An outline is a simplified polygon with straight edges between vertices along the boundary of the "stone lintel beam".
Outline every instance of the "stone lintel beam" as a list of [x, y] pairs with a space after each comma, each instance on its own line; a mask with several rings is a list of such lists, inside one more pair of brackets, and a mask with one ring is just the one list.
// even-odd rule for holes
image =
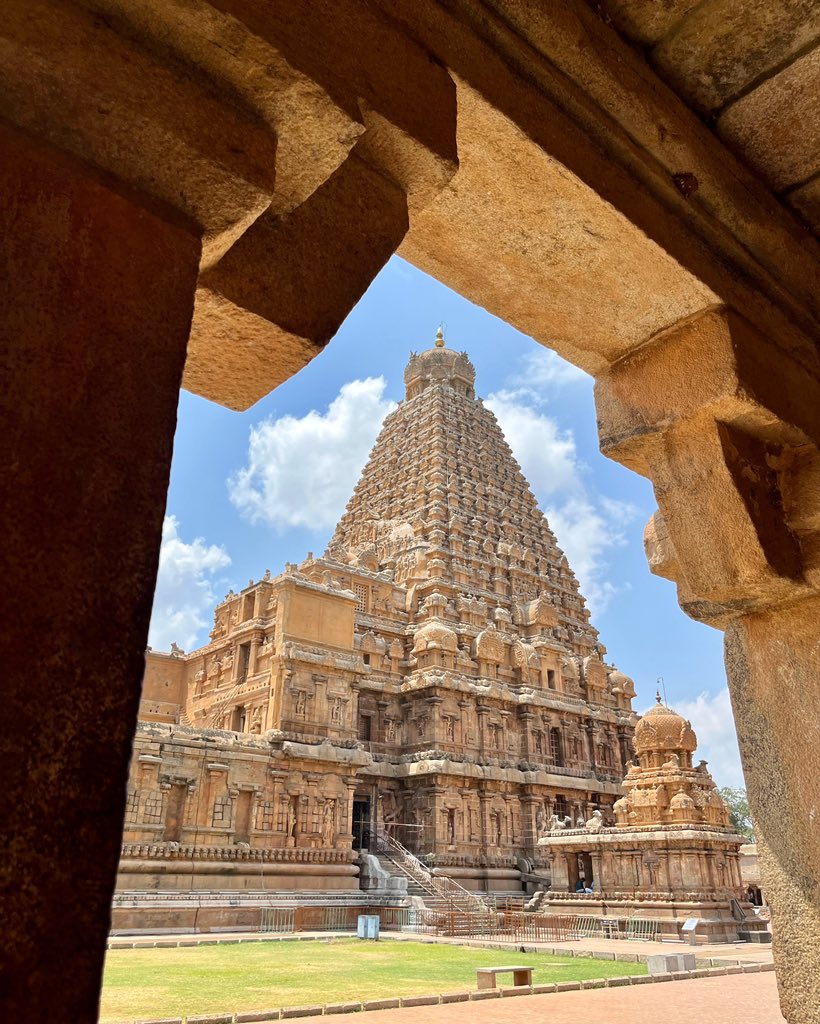
[[327, 11], [309, 4], [263, 4], [229, 0], [215, 4], [276, 47], [348, 111], [360, 116], [365, 130], [345, 162], [300, 205], [284, 214], [272, 206], [201, 279], [184, 382], [186, 388], [233, 408], [244, 410], [296, 372], [322, 350], [403, 239], [414, 216], [428, 205], [456, 171], [456, 120], [455, 87], [446, 70], [431, 62], [429, 54], [399, 31], [383, 15], [346, 0]]
[[813, 590], [805, 574], [814, 566], [805, 558], [804, 540], [813, 535], [816, 523], [803, 523], [784, 508], [784, 489], [795, 495], [792, 505], [804, 509], [807, 502], [796, 494], [793, 469], [798, 454], [815, 448], [820, 440], [820, 379], [789, 353], [778, 348], [739, 316], [717, 309], [679, 325], [617, 362], [595, 382], [601, 451], [652, 480], [662, 515], [656, 515], [647, 527], [645, 539], [651, 571], [677, 581], [681, 603], [692, 616], [719, 625], [744, 610], [807, 597]]
[[[340, 163], [363, 128], [314, 85], [295, 72], [273, 49], [257, 45], [237, 28], [230, 33], [234, 51], [244, 43], [253, 51], [239, 68], [225, 56], [221, 66], [191, 68], [191, 51], [214, 53], [230, 32], [210, 18], [182, 51], [174, 49], [174, 35], [167, 25], [177, 6], [172, 0], [149, 22], [149, 7], [132, 10], [139, 22], [134, 27], [116, 3], [98, 3], [96, 11], [58, 0], [34, 0], [27, 4], [12, 4], [4, 13], [0, 78], [3, 84], [0, 113], [14, 123], [89, 162], [134, 189], [152, 195], [183, 212], [202, 234], [204, 266], [215, 260], [274, 200], [277, 189], [289, 196], [309, 193]], [[234, 84], [246, 66], [259, 80], [261, 60], [265, 61], [266, 88], [280, 99], [263, 105], [253, 93], [242, 95]], [[286, 116], [311, 121], [317, 141], [295, 144], [283, 123]], [[290, 157], [290, 168], [277, 161], [278, 135], [287, 137], [284, 150]], [[201, 37], [211, 35], [206, 48]]]
[[796, 445], [810, 440], [820, 444], [820, 361], [808, 343], [795, 354], [777, 345], [746, 320], [729, 310], [716, 309], [682, 322], [624, 357], [597, 378], [595, 390], [601, 452], [644, 476], [651, 476], [650, 464], [666, 433], [676, 426], [690, 422], [711, 420], [731, 424], [765, 442]]
[[[157, 569], [179, 390], [200, 259], [200, 240], [172, 210], [166, 218], [113, 188], [85, 164], [0, 123], [0, 236], [0, 379], [0, 477], [4, 494], [0, 650], [0, 764], [2, 768], [0, 863], [3, 897], [0, 961], [3, 965], [2, 1019], [18, 1021], [95, 1021], [119, 854], [130, 756], [144, 671], [144, 655]], [[49, 934], [69, 936], [56, 956]]]
[[406, 196], [397, 185], [383, 176], [354, 152], [330, 178], [287, 217], [266, 214], [232, 247], [219, 264], [200, 277], [184, 380], [187, 389], [235, 409], [246, 409], [295, 373], [321, 351], [401, 241], [408, 225]]
[[11, 5], [1, 29], [6, 44], [0, 50], [0, 116], [101, 170], [123, 186], [177, 210], [202, 239], [201, 271], [185, 385], [233, 408], [246, 408], [319, 353], [403, 238], [412, 215], [431, 200], [455, 172], [455, 90], [447, 71], [386, 15], [356, 0], [339, 0], [333, 5], [191, 0], [90, 0], [86, 3], [36, 0]]
[[[690, 278], [782, 340], [796, 331], [813, 332], [820, 316], [816, 241], [656, 75], [638, 54], [583, 0], [540, 6], [515, 0], [468, 0], [423, 4], [378, 0], [433, 52], [459, 82], [459, 174], [412, 228], [402, 252], [412, 261], [593, 374], [614, 357], [610, 354], [627, 331], [645, 329], [641, 341], [653, 335], [664, 311], [641, 306], [641, 296], [660, 295], [675, 263], [681, 272], [672, 290], [664, 327], [681, 318], [680, 304], [697, 300]], [[462, 111], [462, 84], [482, 109]], [[461, 140], [462, 130], [477, 139], [466, 159]], [[619, 217], [637, 232], [632, 237], [615, 226]], [[619, 265], [627, 276], [620, 288], [612, 288]], [[488, 245], [485, 220], [494, 224], [493, 242]], [[542, 161], [552, 161], [555, 174], [546, 175]], [[499, 149], [498, 124], [507, 122]], [[482, 123], [477, 132], [461, 120]], [[574, 179], [578, 194], [566, 194]]]

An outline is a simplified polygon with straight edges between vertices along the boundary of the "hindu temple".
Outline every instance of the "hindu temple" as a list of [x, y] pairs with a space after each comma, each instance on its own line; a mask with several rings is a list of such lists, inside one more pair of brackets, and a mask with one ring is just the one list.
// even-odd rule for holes
[[567, 911], [568, 901], [578, 913], [616, 920], [629, 919], [652, 923], [651, 933], [674, 939], [684, 938], [688, 926], [696, 941], [771, 941], [764, 923], [756, 920], [744, 898], [739, 850], [745, 841], [731, 826], [728, 811], [703, 760], [692, 766], [697, 740], [690, 722], [662, 703], [658, 693], [655, 705], [638, 720], [634, 735], [636, 759], [628, 761], [622, 796], [614, 805], [616, 822], [612, 828], [598, 810], [577, 829], [556, 820], [547, 823], [538, 846], [549, 860], [551, 885], [537, 900], [538, 907]]
[[[366, 852], [386, 832], [433, 870], [483, 894], [571, 891], [580, 874], [623, 888], [703, 887], [704, 875], [690, 876], [691, 862], [618, 852], [633, 834], [661, 822], [699, 849], [694, 861], [709, 866], [709, 886], [734, 885], [735, 842], [713, 783], [703, 770], [690, 767], [695, 734], [673, 713], [657, 707], [636, 725], [633, 681], [609, 663], [575, 578], [492, 413], [475, 394], [475, 370], [466, 353], [448, 349], [439, 330], [434, 347], [411, 356], [405, 371], [406, 398], [387, 418], [325, 554], [265, 575], [217, 605], [208, 644], [190, 653], [149, 651], [130, 780], [119, 880], [119, 891], [286, 891], [340, 894], [368, 885]], [[650, 873], [650, 883], [626, 878], [636, 863]], [[602, 829], [590, 848], [586, 822]]]

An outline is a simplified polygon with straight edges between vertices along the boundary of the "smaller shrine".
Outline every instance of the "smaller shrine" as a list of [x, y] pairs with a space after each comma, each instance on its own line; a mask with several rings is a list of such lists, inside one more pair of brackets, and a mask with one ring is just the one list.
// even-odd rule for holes
[[745, 840], [732, 830], [727, 809], [703, 760], [692, 766], [697, 739], [689, 721], [661, 703], [659, 694], [656, 703], [637, 723], [633, 742], [637, 759], [628, 761], [623, 785], [624, 795], [614, 803], [614, 822], [597, 809], [585, 823], [552, 817], [544, 826], [538, 844], [550, 866], [551, 887], [536, 898], [539, 909], [575, 913], [620, 921], [655, 920], [659, 937], [679, 939], [684, 922], [698, 921], [695, 931], [699, 941], [736, 941], [740, 938], [767, 939], [746, 900], [740, 869], [739, 849]]

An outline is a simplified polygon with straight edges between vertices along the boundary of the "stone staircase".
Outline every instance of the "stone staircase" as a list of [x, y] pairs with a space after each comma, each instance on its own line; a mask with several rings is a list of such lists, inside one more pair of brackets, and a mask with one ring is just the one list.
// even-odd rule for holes
[[470, 892], [449, 877], [435, 874], [390, 834], [382, 830], [378, 830], [372, 834], [371, 851], [378, 859], [383, 869], [392, 875], [398, 873], [408, 879], [407, 891], [409, 896], [419, 897], [427, 909], [441, 911], [455, 911], [470, 915], [494, 913], [493, 909], [480, 895]]

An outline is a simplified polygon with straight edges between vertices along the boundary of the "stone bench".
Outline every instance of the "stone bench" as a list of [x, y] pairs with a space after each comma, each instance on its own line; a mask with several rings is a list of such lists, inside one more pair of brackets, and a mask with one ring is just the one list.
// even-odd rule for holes
[[477, 979], [477, 986], [479, 990], [496, 988], [496, 978], [499, 973], [513, 973], [513, 986], [532, 986], [532, 967], [524, 966], [504, 966], [502, 967], [484, 967], [476, 969]]

